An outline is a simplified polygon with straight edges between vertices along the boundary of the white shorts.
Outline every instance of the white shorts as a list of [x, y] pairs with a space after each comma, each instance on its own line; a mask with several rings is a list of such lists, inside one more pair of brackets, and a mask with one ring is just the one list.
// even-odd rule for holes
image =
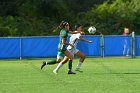
[[75, 48], [71, 48], [73, 49], [67, 49], [71, 54], [73, 56], [74, 58], [74, 56], [79, 50]]

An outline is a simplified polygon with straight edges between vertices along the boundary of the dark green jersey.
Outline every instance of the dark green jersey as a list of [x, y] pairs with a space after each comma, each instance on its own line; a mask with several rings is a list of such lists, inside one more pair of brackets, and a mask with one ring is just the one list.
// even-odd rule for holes
[[66, 49], [66, 45], [62, 44], [62, 40], [63, 38], [66, 42], [67, 41], [68, 33], [69, 32], [63, 29], [60, 31], [60, 39], [58, 47], [59, 51], [65, 51]]

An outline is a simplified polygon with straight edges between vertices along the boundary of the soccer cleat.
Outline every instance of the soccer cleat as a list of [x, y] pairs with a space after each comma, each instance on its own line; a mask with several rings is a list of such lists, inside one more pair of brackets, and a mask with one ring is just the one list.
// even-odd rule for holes
[[68, 74], [77, 74], [75, 72], [69, 71], [68, 70]]
[[45, 60], [44, 62], [43, 60], [41, 67], [41, 71], [46, 64]]
[[78, 68], [76, 68], [75, 71], [82, 72], [84, 72]]
[[58, 71], [54, 69], [53, 72], [54, 74], [58, 74]]

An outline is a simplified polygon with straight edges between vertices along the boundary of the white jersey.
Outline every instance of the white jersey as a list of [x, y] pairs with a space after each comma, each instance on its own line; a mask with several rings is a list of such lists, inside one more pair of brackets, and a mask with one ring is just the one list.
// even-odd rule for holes
[[[81, 34], [79, 33], [77, 34], [73, 34], [71, 35], [69, 43], [73, 45], [75, 49], [77, 47], [78, 39], [80, 38]], [[67, 48], [68, 49], [72, 49], [73, 47], [72, 48], [69, 44]]]

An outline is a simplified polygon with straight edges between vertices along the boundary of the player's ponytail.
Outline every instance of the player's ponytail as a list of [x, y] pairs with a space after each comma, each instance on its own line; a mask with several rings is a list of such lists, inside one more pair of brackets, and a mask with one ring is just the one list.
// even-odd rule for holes
[[59, 31], [57, 30], [60, 29], [58, 30], [63, 29], [65, 28], [65, 26], [69, 25], [69, 23], [64, 21], [61, 21], [61, 22], [58, 27], [53, 30], [53, 32]]
[[63, 28], [64, 30], [65, 26], [69, 25], [69, 23], [64, 21], [62, 21], [59, 26], [62, 30]]

